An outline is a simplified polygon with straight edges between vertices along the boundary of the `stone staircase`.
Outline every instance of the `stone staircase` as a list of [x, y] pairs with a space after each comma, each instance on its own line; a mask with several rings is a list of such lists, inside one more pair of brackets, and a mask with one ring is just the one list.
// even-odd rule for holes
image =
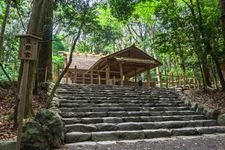
[[192, 110], [180, 100], [174, 90], [158, 89], [150, 89], [129, 87], [90, 85], [61, 85], [57, 91], [57, 96], [60, 102], [61, 115], [65, 124], [65, 144], [92, 141], [96, 141], [94, 142], [105, 141], [132, 140], [141, 139], [147, 139], [163, 137], [199, 135], [206, 134], [225, 133], [225, 127], [221, 126], [218, 126], [216, 120], [209, 119], [202, 115], [197, 114], [196, 112]]

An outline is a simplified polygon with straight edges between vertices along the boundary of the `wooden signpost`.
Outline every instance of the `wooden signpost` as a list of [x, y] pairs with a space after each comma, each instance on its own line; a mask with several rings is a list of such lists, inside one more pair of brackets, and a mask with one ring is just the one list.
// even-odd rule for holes
[[20, 150], [21, 140], [23, 124], [24, 114], [25, 104], [25, 100], [27, 92], [28, 77], [29, 69], [29, 61], [35, 61], [37, 60], [38, 50], [38, 42], [42, 39], [38, 37], [33, 35], [28, 34], [26, 35], [20, 35], [20, 44], [19, 55], [19, 59], [23, 60], [23, 72], [21, 81], [19, 94], [20, 96], [19, 109], [18, 113], [19, 115], [18, 122], [19, 124], [17, 136], [16, 150]]

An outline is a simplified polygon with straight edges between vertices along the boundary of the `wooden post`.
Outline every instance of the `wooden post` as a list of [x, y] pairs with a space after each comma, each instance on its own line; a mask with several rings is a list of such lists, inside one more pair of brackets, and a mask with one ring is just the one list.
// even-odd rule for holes
[[123, 79], [123, 70], [122, 63], [119, 63], [120, 71], [120, 76], [121, 86], [125, 85], [124, 84]]
[[161, 89], [162, 87], [162, 75], [160, 71], [159, 73], [159, 85]]
[[20, 95], [19, 109], [18, 113], [19, 111], [19, 122], [18, 133], [17, 137], [16, 150], [20, 150], [20, 146], [22, 134], [23, 122], [25, 107], [25, 99], [27, 91], [27, 88], [26, 87], [28, 82], [29, 62], [30, 61], [26, 60], [24, 62], [23, 70], [22, 81], [20, 87], [19, 95]]
[[148, 87], [152, 86], [150, 84], [151, 78], [150, 74], [150, 70], [148, 70], [147, 73], [147, 87]]
[[30, 60], [35, 61], [37, 61], [38, 47], [39, 44], [38, 41], [43, 39], [33, 35], [21, 35], [20, 38], [20, 45], [19, 54], [19, 58], [24, 61], [23, 67], [23, 71], [20, 88], [19, 93], [20, 98], [19, 107], [19, 112], [18, 110], [19, 117], [18, 122], [19, 124], [17, 136], [16, 150], [20, 150], [21, 145], [21, 141], [23, 124], [24, 115], [25, 107], [26, 96], [28, 93], [27, 85], [30, 84], [34, 84], [30, 82], [28, 82], [29, 68], [29, 66]]
[[116, 78], [117, 77], [113, 76], [113, 85], [116, 85]]
[[75, 70], [74, 77], [74, 83], [77, 83], [77, 66], [75, 66], [74, 72]]
[[99, 71], [98, 74], [98, 84], [101, 85], [101, 76]]
[[109, 85], [110, 80], [109, 82], [110, 78], [110, 70], [109, 66], [107, 66], [106, 71], [106, 85]]
[[91, 84], [93, 84], [93, 71], [92, 69], [90, 74], [91, 78]]

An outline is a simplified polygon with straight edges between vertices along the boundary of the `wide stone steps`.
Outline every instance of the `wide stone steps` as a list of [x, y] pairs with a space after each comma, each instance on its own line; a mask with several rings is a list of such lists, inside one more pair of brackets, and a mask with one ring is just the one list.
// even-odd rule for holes
[[[149, 103], [145, 102], [143, 103], [139, 103], [135, 101], [136, 102], [132, 102], [128, 103], [130, 102], [124, 103], [125, 102], [120, 103], [116, 103], [116, 102], [110, 104], [114, 105], [112, 104], [117, 104], [121, 106], [129, 106], [131, 107], [135, 105], [135, 104], [140, 106], [138, 107], [185, 107], [188, 105], [181, 103], [183, 104], [171, 103]], [[85, 102], [71, 103], [62, 103], [61, 102], [60, 107], [79, 107], [80, 105], [84, 106], [83, 105], [89, 106], [97, 104], [99, 104], [99, 106], [104, 105], [108, 105], [109, 103], [102, 102], [104, 103], [93, 101], [95, 102], [83, 101]]]
[[116, 123], [107, 123], [89, 124], [74, 124], [66, 125], [65, 127], [65, 131], [68, 132], [75, 132], [73, 131], [80, 132], [88, 132], [107, 131], [128, 130], [134, 130], [153, 129], [169, 129], [173, 128], [192, 127], [213, 126], [217, 125], [217, 122], [214, 120], [194, 120], [190, 121], [171, 121], [153, 122], [134, 122]]
[[187, 107], [176, 107], [170, 106], [172, 107], [89, 107], [73, 108], [67, 108], [69, 107], [60, 108], [61, 112], [98, 112], [115, 111], [171, 111], [178, 110], [176, 111], [181, 110], [189, 110], [189, 108]]
[[102, 101], [115, 102], [113, 101], [118, 102], [125, 101], [125, 102], [129, 101], [133, 101], [136, 102], [134, 101], [147, 102], [159, 102], [157, 101], [162, 102], [178, 102], [182, 103], [181, 101], [176, 98], [169, 98], [167, 99], [163, 98], [157, 99], [159, 98], [130, 98], [108, 97], [72, 97], [68, 98], [62, 97], [64, 98], [57, 98], [61, 101], [59, 102], [71, 102], [71, 103], [73, 102], [85, 100], [92, 101]]
[[211, 127], [191, 127], [181, 128], [175, 129], [177, 128], [171, 129], [160, 129], [140, 130], [130, 131], [124, 130], [116, 131], [112, 131], [92, 132], [71, 132], [66, 134], [65, 137], [65, 141], [66, 143], [70, 143], [88, 141], [102, 141], [121, 140], [126, 140], [143, 139], [147, 139], [163, 137], [179, 136], [184, 135], [182, 136], [193, 135], [210, 134], [221, 133], [225, 133], [225, 127], [217, 126], [213, 126]]
[[94, 142], [103, 141], [109, 141], [145, 139], [164, 137], [178, 136], [197, 135], [208, 134], [225, 133], [225, 127], [218, 126], [216, 120], [211, 120], [204, 116], [197, 113], [182, 101], [179, 99], [178, 95], [174, 91], [176, 90], [158, 89], [150, 89], [130, 87], [89, 85], [61, 85], [56, 94], [56, 99], [58, 100], [60, 113], [65, 124], [65, 143], [72, 143], [94, 141]]
[[126, 117], [107, 117], [89, 118], [63, 118], [63, 121], [67, 124], [77, 124], [75, 123], [83, 124], [88, 124], [105, 123], [115, 123], [132, 122], [153, 122], [168, 121], [172, 121], [170, 120], [176, 121], [180, 121], [197, 120], [205, 120], [206, 118], [205, 116], [201, 115], [188, 115], [184, 116], [180, 115], [175, 116], [176, 115], [172, 116], [144, 116]]
[[61, 116], [64, 117], [68, 118], [71, 117], [81, 117], [79, 118], [86, 117], [92, 117], [90, 118], [99, 117], [116, 117], [133, 116], [163, 116], [180, 115], [194, 115], [197, 113], [191, 110], [184, 110], [182, 111], [120, 111], [112, 112], [114, 111], [102, 112], [61, 112]]

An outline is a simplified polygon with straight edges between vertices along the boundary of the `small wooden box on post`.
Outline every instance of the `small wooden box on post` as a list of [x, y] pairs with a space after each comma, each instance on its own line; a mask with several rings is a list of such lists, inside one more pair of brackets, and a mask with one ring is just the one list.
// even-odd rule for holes
[[[25, 104], [25, 100], [27, 92], [28, 77], [29, 69], [29, 61], [36, 61], [38, 58], [38, 45], [40, 40], [42, 40], [41, 38], [34, 35], [28, 34], [24, 35], [19, 35], [20, 39], [20, 45], [18, 58], [22, 60], [23, 60], [23, 71], [22, 76], [19, 93], [20, 98], [19, 107], [19, 115], [18, 122], [19, 124], [17, 136], [16, 150], [20, 150], [21, 140], [22, 131], [24, 115]], [[33, 83], [28, 83], [31, 84]]]
[[24, 60], [37, 60], [38, 50], [38, 43], [41, 39], [41, 38], [34, 35], [28, 34], [24, 35], [19, 35], [20, 39], [20, 46], [19, 55], [19, 59]]

